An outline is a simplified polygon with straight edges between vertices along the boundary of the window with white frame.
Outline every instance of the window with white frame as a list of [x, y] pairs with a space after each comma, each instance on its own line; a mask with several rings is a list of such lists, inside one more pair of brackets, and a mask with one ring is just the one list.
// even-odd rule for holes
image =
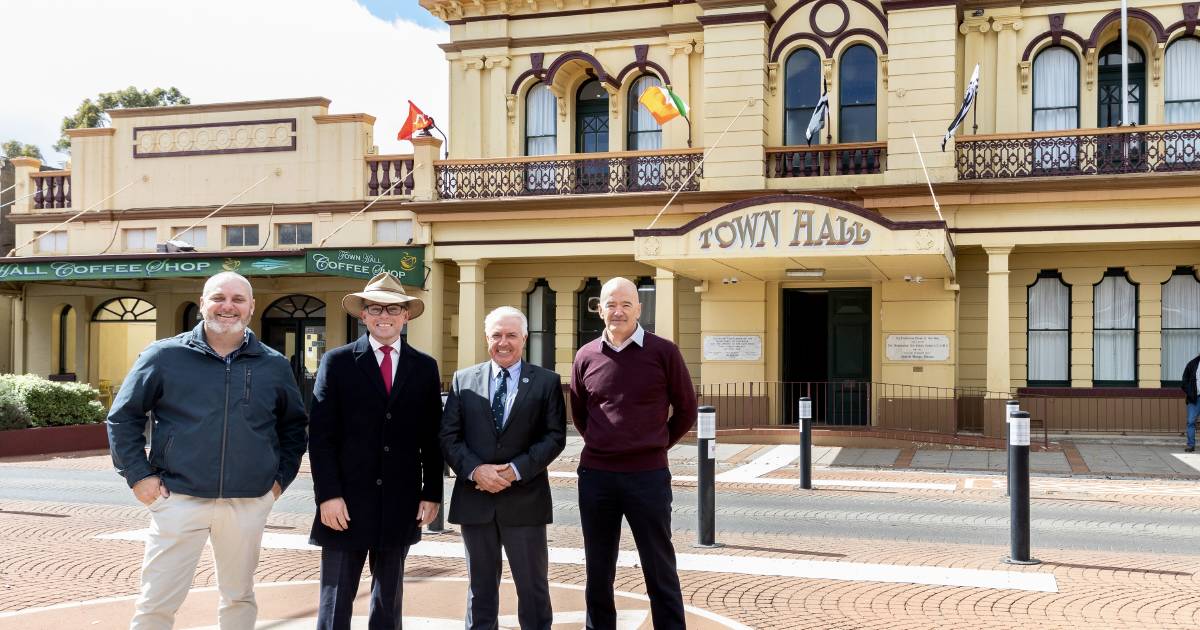
[[[1174, 42], [1167, 48], [1165, 58], [1165, 123], [1200, 122], [1200, 81], [1195, 80], [1200, 74], [1200, 37], [1182, 37]], [[1180, 133], [1180, 137], [1168, 139], [1164, 148], [1164, 157], [1167, 164], [1194, 165], [1200, 163], [1200, 140], [1192, 134]], [[1174, 133], [1166, 133], [1168, 137]]]
[[864, 44], [858, 44], [849, 48], [841, 55], [839, 77], [839, 120], [838, 129], [839, 141], [843, 143], [866, 142], [874, 142], [877, 138], [877, 57], [874, 49]]
[[1191, 267], [1176, 268], [1172, 276], [1162, 287], [1162, 325], [1161, 379], [1164, 386], [1171, 385], [1177, 386], [1181, 381], [1184, 368], [1189, 361], [1200, 353], [1200, 283]]
[[[1033, 131], [1050, 131], [1076, 129], [1079, 125], [1079, 62], [1075, 53], [1063, 46], [1051, 46], [1037, 55], [1033, 62]], [[1034, 140], [1033, 168], [1040, 171], [1071, 170], [1076, 169], [1078, 152], [1076, 143], [1057, 138]]]
[[172, 233], [175, 233], [174, 240], [180, 240], [198, 248], [207, 246], [207, 228], [203, 226], [192, 227], [185, 230], [181, 225], [180, 227], [172, 228]]
[[[557, 100], [546, 83], [537, 83], [527, 91], [525, 106], [525, 155], [530, 157], [556, 154], [557, 150]], [[554, 166], [535, 163], [526, 167], [526, 188], [530, 190], [542, 190], [553, 189], [556, 183]]]
[[1028, 359], [1028, 382], [1030, 386], [1066, 386], [1070, 385], [1069, 358], [1070, 286], [1064, 283], [1059, 273], [1054, 271], [1042, 271], [1035, 283], [1028, 288], [1028, 328], [1027, 337]]
[[68, 241], [67, 232], [62, 230], [50, 232], [40, 232], [36, 233], [35, 250], [40, 253], [67, 253], [68, 249], [67, 245]]
[[303, 245], [312, 243], [312, 223], [284, 223], [276, 226], [278, 233], [276, 242], [280, 245]]
[[259, 243], [259, 225], [236, 225], [236, 226], [226, 226], [226, 241], [225, 243], [227, 247], [242, 247], [257, 246]]
[[1094, 286], [1093, 299], [1094, 312], [1093, 321], [1093, 386], [1137, 386], [1137, 286], [1127, 278], [1124, 269], [1109, 269], [1099, 283]]
[[526, 357], [532, 364], [553, 370], [555, 366], [556, 304], [555, 293], [544, 279], [538, 279], [531, 290], [526, 295], [526, 311], [528, 319], [528, 339]]
[[[818, 54], [810, 48], [800, 48], [790, 54], [785, 62], [784, 99], [784, 144], [789, 146], [809, 144], [810, 140], [806, 138], [807, 129], [822, 92], [822, 84], [821, 75], [822, 63]], [[819, 144], [823, 138], [824, 130], [815, 134], [811, 140], [811, 144]]]
[[124, 249], [127, 251], [149, 251], [154, 250], [156, 245], [157, 231], [155, 228], [133, 228], [123, 230], [124, 240]]
[[407, 219], [400, 220], [378, 220], [374, 222], [375, 241], [379, 243], [395, 243], [406, 244], [411, 242], [413, 237], [413, 228], [412, 221]]

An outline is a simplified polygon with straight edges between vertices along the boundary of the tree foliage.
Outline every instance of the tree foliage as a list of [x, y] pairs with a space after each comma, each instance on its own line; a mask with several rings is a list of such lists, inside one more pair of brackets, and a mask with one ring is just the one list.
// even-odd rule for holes
[[7, 158], [22, 157], [32, 157], [41, 160], [43, 156], [39, 148], [35, 145], [26, 144], [14, 139], [10, 140], [0, 144], [0, 155]]
[[190, 99], [174, 87], [149, 90], [138, 90], [134, 85], [121, 90], [102, 93], [94, 99], [84, 99], [74, 114], [63, 118], [60, 138], [54, 147], [58, 152], [68, 153], [70, 149], [70, 139], [66, 133], [68, 129], [101, 127], [107, 126], [109, 122], [106, 110], [124, 108], [153, 107], [190, 104]]

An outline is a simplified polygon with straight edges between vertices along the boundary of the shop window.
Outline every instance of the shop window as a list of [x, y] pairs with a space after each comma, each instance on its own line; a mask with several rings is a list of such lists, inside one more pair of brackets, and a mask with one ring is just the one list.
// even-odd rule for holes
[[526, 358], [530, 363], [551, 370], [555, 369], [556, 300], [555, 293], [549, 286], [545, 279], [538, 279], [531, 290], [525, 296], [525, 310], [528, 320], [528, 336]]
[[[1072, 51], [1062, 46], [1051, 46], [1038, 54], [1033, 63], [1033, 131], [1051, 131], [1077, 129], [1079, 125], [1079, 60]], [[1077, 140], [1071, 137], [1035, 139], [1032, 168], [1042, 174], [1076, 170], [1078, 154]]]
[[1069, 386], [1070, 316], [1070, 288], [1056, 271], [1042, 271], [1035, 283], [1028, 288], [1028, 328], [1027, 335], [1028, 363], [1028, 382], [1030, 386]]
[[68, 236], [66, 231], [55, 231], [51, 232], [39, 232], [35, 233], [35, 248], [38, 253], [67, 253]]
[[[820, 98], [822, 88], [821, 81], [821, 60], [815, 51], [801, 47], [789, 55], [785, 63], [784, 132], [784, 144], [790, 146], [810, 144], [805, 137], [806, 131], [814, 110]], [[817, 133], [811, 140], [811, 144], [820, 144], [822, 133]]]
[[180, 227], [173, 228], [172, 231], [175, 235], [173, 240], [178, 240], [183, 241], [197, 248], [207, 247], [207, 231], [206, 227], [200, 226], [184, 229]]
[[603, 321], [600, 316], [600, 298], [601, 282], [595, 277], [587, 279], [583, 288], [576, 295], [577, 315], [576, 350], [601, 336], [604, 327]]
[[312, 223], [284, 223], [277, 226], [278, 234], [277, 241], [279, 245], [304, 245], [312, 243]]
[[639, 318], [639, 322], [646, 331], [654, 332], [655, 328], [656, 302], [656, 287], [654, 279], [649, 277], [640, 277], [637, 282], [638, 295], [641, 307], [641, 313]]
[[401, 220], [379, 220], [374, 222], [375, 241], [378, 243], [393, 243], [408, 244], [412, 242], [413, 238], [413, 228], [412, 221], [407, 219]]
[[259, 227], [255, 225], [226, 226], [226, 247], [246, 247], [259, 245]]
[[1137, 286], [1128, 279], [1123, 269], [1109, 269], [1099, 283], [1094, 286], [1093, 349], [1093, 384], [1098, 387], [1109, 386], [1133, 387], [1137, 385]]
[[867, 45], [860, 44], [851, 47], [841, 56], [839, 76], [839, 125], [838, 134], [840, 143], [873, 142], [877, 139], [877, 73], [876, 69], [877, 61], [875, 51]]
[[1163, 386], [1178, 386], [1181, 382], [1183, 370], [1187, 363], [1200, 353], [1200, 282], [1190, 267], [1176, 268], [1174, 274], [1162, 287], [1162, 331], [1161, 378]]
[[135, 228], [123, 230], [124, 240], [124, 249], [127, 251], [152, 251], [156, 248], [157, 230], [154, 228]]

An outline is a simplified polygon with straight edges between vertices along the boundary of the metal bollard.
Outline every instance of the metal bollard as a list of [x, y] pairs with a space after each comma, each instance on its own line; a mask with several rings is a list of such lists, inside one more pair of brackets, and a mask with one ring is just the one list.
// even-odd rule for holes
[[698, 470], [697, 500], [698, 504], [698, 541], [695, 547], [712, 548], [723, 546], [715, 542], [715, 501], [716, 415], [714, 406], [700, 406], [698, 410], [697, 426]]
[[1004, 559], [1006, 563], [1024, 565], [1039, 564], [1040, 560], [1030, 558], [1030, 482], [1029, 471], [1030, 413], [1018, 410], [1012, 415], [1009, 427], [1009, 452], [1008, 473], [1011, 488], [1010, 507], [1010, 556]]
[[[1008, 400], [1005, 407], [1006, 427], [1006, 432], [1008, 431], [1013, 414], [1019, 411], [1019, 401], [1015, 400]], [[1013, 477], [1011, 475], [1007, 475], [1006, 491], [1005, 496], [1011, 496], [1012, 490], [1011, 482]], [[1006, 462], [1011, 461], [1011, 447], [1010, 442], [1006, 439]]]
[[811, 399], [807, 397], [801, 397], [798, 402], [800, 441], [800, 488], [812, 490], [812, 442], [811, 431], [812, 409]]

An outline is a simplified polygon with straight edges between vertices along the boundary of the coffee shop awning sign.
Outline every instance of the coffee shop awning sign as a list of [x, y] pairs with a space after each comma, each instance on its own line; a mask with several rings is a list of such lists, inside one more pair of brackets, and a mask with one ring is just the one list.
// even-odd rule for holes
[[207, 277], [222, 271], [234, 271], [248, 277], [317, 274], [367, 279], [386, 270], [408, 286], [422, 286], [424, 278], [424, 248], [373, 248], [339, 249], [335, 248], [273, 252], [269, 255], [246, 255], [240, 252], [220, 256], [191, 253], [179, 254], [88, 257], [30, 257], [7, 262], [0, 260], [0, 281], [12, 282], [135, 279], [193, 277]]

